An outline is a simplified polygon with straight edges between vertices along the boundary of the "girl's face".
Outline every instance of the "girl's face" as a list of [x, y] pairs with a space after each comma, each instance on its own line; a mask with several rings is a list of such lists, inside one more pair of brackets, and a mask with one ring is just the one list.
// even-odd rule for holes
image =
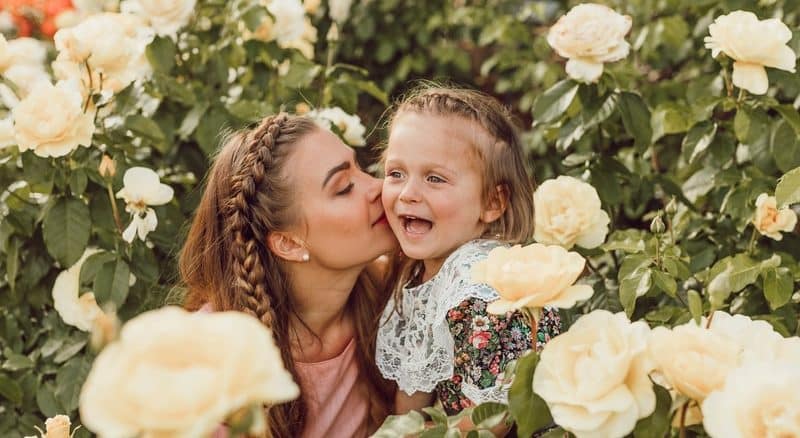
[[454, 116], [439, 116], [405, 112], [397, 116], [392, 125], [385, 157], [385, 174], [382, 197], [388, 220], [406, 255], [412, 258], [425, 261], [426, 276], [435, 274], [449, 254], [467, 241], [480, 237], [484, 230], [482, 194], [482, 164], [473, 146], [480, 137], [487, 135], [473, 122]]
[[365, 264], [396, 248], [397, 243], [388, 225], [381, 202], [381, 181], [362, 171], [357, 163], [354, 150], [347, 146], [335, 135], [327, 130], [318, 129], [300, 139], [287, 163], [288, 176], [296, 190], [301, 219], [296, 233], [302, 236], [310, 255], [311, 261], [331, 269], [346, 269]]

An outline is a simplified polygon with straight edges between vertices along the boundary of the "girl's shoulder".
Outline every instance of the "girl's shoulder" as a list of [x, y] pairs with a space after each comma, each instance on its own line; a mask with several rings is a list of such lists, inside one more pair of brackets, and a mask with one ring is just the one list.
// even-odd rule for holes
[[451, 274], [443, 276], [451, 281], [464, 279], [471, 283], [471, 274], [472, 266], [488, 257], [489, 252], [494, 248], [507, 245], [500, 241], [488, 239], [475, 239], [464, 244], [454, 251], [445, 261], [440, 271]]

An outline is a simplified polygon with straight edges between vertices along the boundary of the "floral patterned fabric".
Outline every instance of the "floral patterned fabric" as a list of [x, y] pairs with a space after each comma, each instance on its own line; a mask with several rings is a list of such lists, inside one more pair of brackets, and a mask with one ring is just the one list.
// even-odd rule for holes
[[[436, 388], [436, 393], [446, 412], [451, 415], [473, 405], [469, 398], [462, 392], [462, 384], [467, 383], [480, 389], [492, 387], [505, 382], [503, 372], [509, 362], [518, 358], [531, 348], [531, 330], [521, 313], [515, 312], [504, 315], [494, 315], [486, 312], [487, 302], [476, 298], [468, 298], [447, 312], [447, 322], [454, 341], [454, 374], [450, 379], [440, 382]], [[561, 324], [558, 313], [553, 309], [544, 309], [536, 335], [536, 348], [539, 352], [546, 342], [559, 333]]]

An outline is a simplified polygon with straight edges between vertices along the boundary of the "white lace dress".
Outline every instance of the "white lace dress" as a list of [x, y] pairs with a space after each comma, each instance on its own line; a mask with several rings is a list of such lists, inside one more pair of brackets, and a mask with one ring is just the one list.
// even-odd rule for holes
[[[400, 390], [410, 394], [418, 391], [431, 392], [436, 390], [447, 412], [453, 413], [473, 404], [491, 401], [506, 403], [510, 382], [503, 378], [503, 369], [508, 362], [518, 357], [531, 348], [530, 330], [519, 313], [513, 312], [503, 315], [490, 315], [485, 310], [486, 304], [498, 298], [497, 291], [485, 284], [471, 282], [471, 267], [477, 262], [487, 257], [489, 251], [502, 243], [490, 240], [472, 240], [450, 254], [435, 277], [417, 286], [405, 288], [401, 300], [401, 313], [396, 312], [393, 299], [384, 310], [377, 337], [376, 358], [377, 364], [384, 377], [396, 381]], [[544, 341], [557, 334], [558, 316], [548, 309], [545, 314], [547, 332], [538, 336]]]

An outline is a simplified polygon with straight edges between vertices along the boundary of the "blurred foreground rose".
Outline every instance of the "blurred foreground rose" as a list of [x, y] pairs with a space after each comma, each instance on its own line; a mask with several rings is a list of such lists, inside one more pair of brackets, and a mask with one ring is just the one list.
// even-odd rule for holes
[[188, 437], [207, 436], [229, 416], [253, 405], [283, 403], [299, 396], [299, 389], [285, 369], [269, 329], [256, 319], [240, 312], [190, 313], [176, 307], [166, 307], [138, 315], [123, 326], [119, 339], [106, 347], [98, 356], [81, 391], [80, 400], [81, 420], [87, 428], [101, 436]]

